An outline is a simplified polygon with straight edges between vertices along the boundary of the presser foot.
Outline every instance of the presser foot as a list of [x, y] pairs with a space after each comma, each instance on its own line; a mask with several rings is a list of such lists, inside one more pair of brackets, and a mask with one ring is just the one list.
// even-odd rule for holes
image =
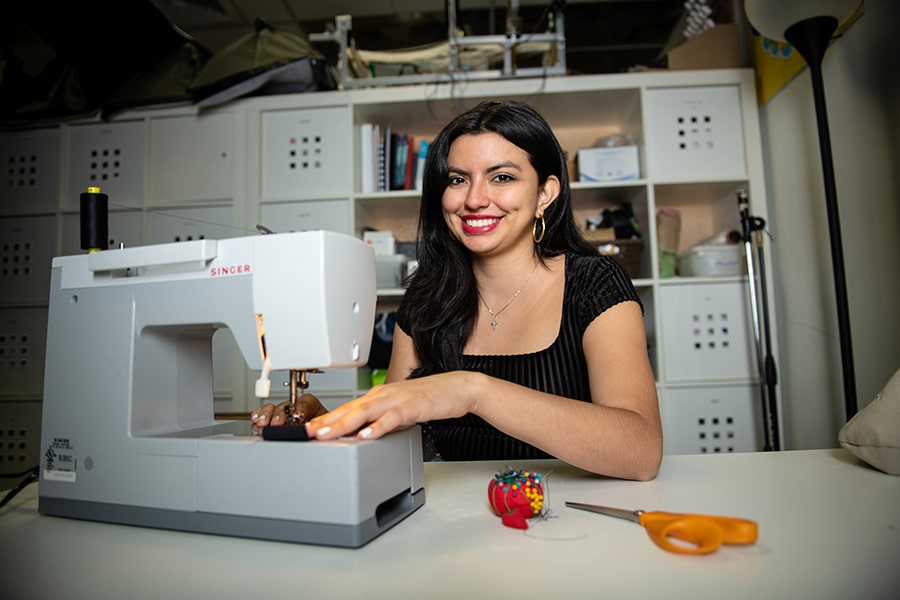
[[305, 370], [301, 369], [290, 370], [290, 376], [289, 381], [284, 384], [289, 387], [289, 402], [285, 407], [285, 416], [287, 424], [298, 424], [302, 425], [305, 421], [305, 416], [303, 412], [298, 413], [297, 409], [300, 397], [305, 393], [309, 386], [307, 378], [307, 373], [320, 373], [323, 371], [316, 369]]
[[305, 413], [297, 412], [298, 400], [309, 385], [306, 378], [307, 370], [290, 370], [290, 379], [287, 383], [290, 387], [289, 403], [284, 406], [285, 418], [285, 425], [276, 427], [269, 426], [263, 429], [263, 439], [275, 441], [307, 441], [311, 439], [307, 433], [305, 425]]

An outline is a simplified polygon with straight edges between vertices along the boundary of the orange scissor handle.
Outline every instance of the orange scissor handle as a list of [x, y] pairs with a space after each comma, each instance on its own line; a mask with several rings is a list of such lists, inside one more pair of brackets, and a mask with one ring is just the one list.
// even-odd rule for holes
[[[737, 518], [690, 514], [670, 513], [657, 511], [640, 514], [640, 524], [646, 528], [652, 540], [660, 547], [672, 552], [686, 554], [703, 554], [715, 551], [723, 544], [749, 544], [757, 541], [758, 529], [756, 522]], [[672, 543], [670, 537], [687, 542], [693, 546]]]

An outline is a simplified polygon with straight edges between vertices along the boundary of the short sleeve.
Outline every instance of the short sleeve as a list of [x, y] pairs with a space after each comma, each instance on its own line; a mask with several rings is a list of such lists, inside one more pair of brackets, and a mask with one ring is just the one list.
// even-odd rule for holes
[[643, 313], [643, 306], [630, 278], [615, 260], [606, 256], [579, 256], [569, 255], [567, 259], [573, 261], [570, 277], [567, 281], [566, 295], [568, 296], [575, 311], [578, 324], [582, 330], [586, 329], [595, 318], [616, 304], [627, 301], [635, 301], [640, 305]]

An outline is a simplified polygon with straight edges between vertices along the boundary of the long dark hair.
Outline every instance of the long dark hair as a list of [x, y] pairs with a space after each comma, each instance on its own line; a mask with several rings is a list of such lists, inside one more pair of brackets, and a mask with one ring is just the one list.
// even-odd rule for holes
[[444, 219], [442, 198], [449, 181], [448, 156], [451, 143], [462, 135], [492, 132], [498, 134], [526, 152], [541, 185], [553, 174], [560, 181], [560, 193], [544, 213], [545, 231], [543, 239], [534, 245], [535, 254], [541, 262], [567, 251], [588, 255], [597, 254], [597, 250], [584, 240], [573, 218], [565, 154], [547, 122], [536, 110], [524, 103], [509, 101], [486, 101], [457, 117], [441, 131], [429, 147], [423, 174], [423, 189], [417, 236], [417, 268], [410, 281], [397, 319], [405, 324], [421, 364], [411, 375], [415, 377], [460, 369], [462, 350], [472, 331], [478, 307], [477, 289], [469, 250], [452, 235]]

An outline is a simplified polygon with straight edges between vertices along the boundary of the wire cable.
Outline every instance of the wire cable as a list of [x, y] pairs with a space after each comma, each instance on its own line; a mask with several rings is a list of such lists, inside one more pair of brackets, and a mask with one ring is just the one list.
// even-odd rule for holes
[[7, 504], [20, 492], [29, 485], [37, 481], [39, 477], [39, 467], [37, 466], [23, 472], [15, 474], [2, 474], [0, 477], [7, 478], [11, 478], [25, 476], [25, 478], [14, 488], [7, 493], [0, 503], [0, 509]]

